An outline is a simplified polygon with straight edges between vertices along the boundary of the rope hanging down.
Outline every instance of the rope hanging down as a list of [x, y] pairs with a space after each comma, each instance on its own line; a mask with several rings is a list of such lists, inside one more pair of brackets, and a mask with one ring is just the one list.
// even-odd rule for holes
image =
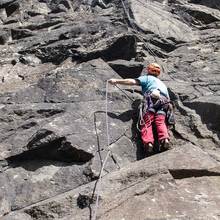
[[[98, 207], [99, 205], [99, 200], [101, 188], [101, 184], [103, 172], [108, 159], [111, 153], [112, 153], [110, 149], [109, 148], [110, 144], [109, 129], [108, 112], [108, 85], [109, 83], [107, 79], [106, 86], [106, 104], [105, 109], [106, 127], [107, 145], [107, 147], [108, 151], [103, 163], [102, 164], [98, 180], [97, 181], [97, 193], [95, 206], [93, 215], [92, 216], [92, 220], [96, 220]], [[126, 95], [126, 98], [133, 102], [134, 100], [124, 91], [119, 87], [116, 85], [115, 85], [118, 89]]]
[[133, 98], [129, 97], [129, 96], [124, 90], [119, 87], [120, 86], [115, 85], [121, 92], [125, 94], [126, 98], [133, 102], [135, 100]]
[[106, 163], [111, 152], [110, 148], [109, 150], [110, 140], [109, 134], [108, 111], [108, 85], [109, 83], [107, 79], [106, 86], [106, 103], [105, 110], [106, 124], [106, 128], [107, 142], [107, 146], [108, 152], [101, 167], [101, 168], [98, 180], [97, 181], [97, 193], [95, 206], [94, 210], [94, 214], [92, 216], [92, 220], [96, 220], [98, 206], [99, 204], [99, 200], [101, 188], [101, 184], [103, 171]]

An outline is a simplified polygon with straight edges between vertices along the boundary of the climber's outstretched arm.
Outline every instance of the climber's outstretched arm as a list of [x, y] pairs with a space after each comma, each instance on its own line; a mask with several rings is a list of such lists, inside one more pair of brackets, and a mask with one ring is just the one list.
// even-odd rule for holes
[[138, 80], [129, 78], [127, 79], [112, 79], [108, 80], [109, 83], [113, 85], [119, 84], [126, 85], [140, 85]]

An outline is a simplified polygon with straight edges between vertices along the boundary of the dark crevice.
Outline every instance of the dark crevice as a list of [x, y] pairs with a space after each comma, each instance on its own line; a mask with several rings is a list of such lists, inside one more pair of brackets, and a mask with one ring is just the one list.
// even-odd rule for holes
[[189, 3], [204, 5], [205, 6], [216, 9], [220, 9], [220, 1], [218, 0], [190, 0]]
[[69, 57], [71, 57], [73, 61], [75, 61], [79, 63], [84, 62], [95, 59], [101, 58], [106, 61], [110, 61], [119, 59], [130, 60], [136, 55], [136, 40], [134, 36], [132, 35], [126, 35], [128, 36], [124, 36], [120, 37], [113, 42], [112, 45], [107, 48], [103, 50], [99, 50], [99, 49], [93, 51], [83, 52], [77, 48], [80, 46], [76, 44], [75, 45], [71, 44], [67, 45], [58, 45], [52, 48], [47, 43], [47, 45], [40, 48], [36, 51], [30, 51], [26, 50], [24, 51], [20, 51], [21, 54], [31, 53], [35, 53], [35, 57], [36, 55], [40, 60], [41, 58], [42, 63], [49, 62], [51, 62], [55, 64], [59, 64], [61, 63]]
[[195, 169], [169, 169], [170, 174], [172, 175], [174, 179], [181, 179], [201, 177], [208, 176], [220, 176], [220, 172], [216, 172], [203, 169], [199, 170]]
[[[61, 20], [49, 20], [51, 21], [47, 21], [43, 23], [37, 24], [31, 24], [24, 27], [27, 29], [33, 31], [37, 30], [39, 31], [40, 29], [49, 28], [54, 28], [58, 26], [56, 25], [61, 25], [65, 23]], [[28, 14], [30, 13], [29, 11]]]
[[27, 29], [17, 28], [13, 29], [11, 31], [12, 40], [17, 40], [29, 37], [34, 36], [34, 33], [31, 31]]
[[33, 127], [38, 125], [36, 122], [32, 121], [28, 122], [27, 122], [20, 126], [19, 128], [27, 130], [25, 129], [29, 129]]
[[127, 65], [122, 62], [120, 63], [114, 62], [110, 62], [108, 63], [111, 68], [118, 74], [123, 78], [137, 78], [141, 75], [143, 68], [143, 64], [141, 63], [142, 64]]
[[[38, 110], [22, 109], [17, 109], [13, 110], [13, 116], [14, 114], [16, 118], [18, 115], [20, 119], [27, 121], [29, 119], [36, 118], [34, 117], [39, 118], [37, 117], [41, 118], [45, 117], [46, 118], [52, 117], [58, 114], [65, 112], [65, 110], [63, 109], [44, 109], [42, 108]], [[5, 121], [7, 119], [6, 117]]]
[[91, 205], [91, 204], [95, 203], [95, 198], [94, 196], [86, 195], [79, 194], [78, 198], [77, 199], [77, 206], [81, 209], [87, 208], [88, 206], [88, 209]]
[[6, 13], [8, 17], [12, 15], [15, 11], [19, 9], [19, 3], [18, 2], [14, 2], [10, 4], [6, 7]]
[[218, 21], [218, 19], [212, 15], [202, 11], [194, 10], [190, 9], [192, 10], [188, 10], [188, 13], [193, 17], [204, 24], [208, 24]]
[[[163, 39], [153, 38], [150, 41], [150, 43], [156, 46], [157, 47], [158, 47], [162, 50], [167, 53], [169, 53], [175, 50], [177, 47], [175, 40], [176, 39], [169, 38], [171, 39], [167, 39], [171, 41], [168, 41]], [[181, 43], [185, 43], [183, 42], [178, 42]]]
[[16, 1], [17, 0], [1, 0], [0, 3], [0, 8], [5, 8], [9, 5]]
[[82, 164], [87, 162], [91, 160], [93, 156], [93, 155], [82, 150], [76, 148], [72, 146], [70, 142], [67, 141], [65, 137], [60, 137], [56, 136], [53, 132], [45, 129], [40, 129], [29, 142], [26, 147], [28, 150], [23, 152], [20, 154], [7, 158], [7, 161], [9, 165], [9, 167], [15, 167], [22, 166], [22, 164], [28, 161], [33, 160], [39, 160], [39, 159], [53, 162], [54, 161], [59, 161], [69, 163], [80, 163]]
[[[129, 60], [134, 57], [135, 57], [136, 51], [136, 40], [134, 36], [133, 35], [123, 36], [117, 39], [110, 47], [105, 50], [101, 51], [97, 51], [95, 58], [99, 58], [100, 57], [104, 59], [105, 61], [109, 61], [117, 59], [122, 59]], [[89, 60], [94, 59], [93, 57], [88, 56]], [[95, 54], [91, 54], [91, 55], [95, 55]]]
[[42, 110], [38, 110], [37, 113], [41, 115], [42, 115], [47, 118], [48, 117], [50, 117], [57, 114], [63, 113], [65, 111], [62, 109], [40, 109]]

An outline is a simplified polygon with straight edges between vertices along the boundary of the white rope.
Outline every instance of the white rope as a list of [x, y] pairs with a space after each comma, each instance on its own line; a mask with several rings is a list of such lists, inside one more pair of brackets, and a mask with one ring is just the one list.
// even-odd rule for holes
[[97, 193], [95, 206], [94, 210], [94, 214], [92, 216], [92, 220], [96, 220], [98, 205], [99, 207], [99, 200], [101, 188], [102, 174], [106, 163], [109, 156], [111, 152], [109, 149], [110, 142], [109, 131], [108, 113], [108, 83], [109, 83], [107, 79], [106, 86], [106, 107], [105, 111], [106, 123], [106, 130], [107, 142], [107, 146], [108, 152], [102, 165], [101, 168], [99, 176], [99, 179], [97, 181]]
[[134, 99], [130, 97], [129, 96], [125, 91], [115, 84], [115, 85], [119, 90], [125, 94], [126, 98], [132, 101], [133, 103]]
[[107, 147], [109, 147], [110, 143], [109, 133], [108, 118], [108, 86], [109, 82], [107, 79], [106, 86], [106, 104], [105, 108], [106, 106], [105, 110], [106, 124], [106, 128], [107, 142]]
[[108, 158], [111, 151], [109, 149], [108, 152], [104, 161], [101, 169], [99, 178], [97, 184], [97, 191], [96, 202], [94, 211], [94, 215], [92, 216], [92, 220], [96, 220], [98, 205], [99, 207], [99, 199], [100, 195], [101, 187], [102, 174], [106, 163]]

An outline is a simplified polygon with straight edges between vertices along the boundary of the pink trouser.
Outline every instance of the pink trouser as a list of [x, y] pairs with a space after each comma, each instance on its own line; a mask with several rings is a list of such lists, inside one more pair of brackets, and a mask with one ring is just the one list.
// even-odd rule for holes
[[152, 112], [147, 112], [144, 116], [144, 122], [146, 122], [142, 125], [141, 126], [141, 136], [144, 144], [150, 143], [154, 144], [154, 138], [153, 134], [152, 123], [154, 122], [156, 126], [158, 136], [158, 140], [160, 141], [164, 139], [169, 138], [168, 130], [165, 121], [165, 115], [161, 114], [156, 114]]

